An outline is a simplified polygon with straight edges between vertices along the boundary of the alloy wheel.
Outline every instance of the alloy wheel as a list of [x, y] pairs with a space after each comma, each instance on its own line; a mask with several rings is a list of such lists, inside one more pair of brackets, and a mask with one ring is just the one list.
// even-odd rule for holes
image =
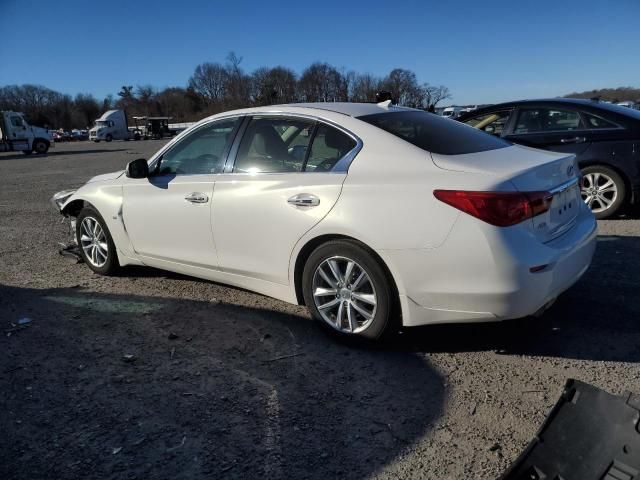
[[604, 173], [593, 172], [586, 174], [582, 177], [581, 188], [581, 197], [594, 213], [602, 212], [608, 209], [616, 201], [618, 194], [618, 189], [613, 179]]
[[93, 266], [100, 268], [106, 264], [108, 257], [108, 246], [106, 234], [98, 221], [94, 217], [87, 216], [82, 221], [80, 231], [80, 243], [87, 259]]
[[369, 275], [361, 265], [349, 258], [340, 256], [334, 256], [325, 260], [317, 267], [313, 277], [312, 288], [315, 305], [324, 321], [339, 331], [354, 334], [364, 331], [372, 322], [375, 316], [377, 304], [376, 291]]

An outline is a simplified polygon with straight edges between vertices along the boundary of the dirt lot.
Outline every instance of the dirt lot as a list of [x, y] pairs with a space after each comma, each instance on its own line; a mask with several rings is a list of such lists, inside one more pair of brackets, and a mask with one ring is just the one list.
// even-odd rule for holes
[[[349, 347], [329, 338], [309, 318], [304, 309], [247, 292], [147, 268], [130, 268], [117, 278], [102, 278], [56, 254], [58, 242], [67, 240], [67, 231], [48, 201], [53, 192], [79, 185], [93, 175], [119, 169], [132, 159], [149, 156], [161, 141], [60, 144], [46, 157], [0, 153], [0, 479], [301, 478], [366, 478], [495, 479], [526, 445], [558, 397], [567, 378], [578, 378], [614, 393], [640, 390], [640, 294], [640, 222], [638, 216], [600, 222], [600, 239], [594, 265], [576, 287], [565, 294], [544, 318], [487, 325], [423, 328], [405, 331], [392, 344], [377, 348]], [[6, 334], [23, 316], [31, 319], [30, 327]]]

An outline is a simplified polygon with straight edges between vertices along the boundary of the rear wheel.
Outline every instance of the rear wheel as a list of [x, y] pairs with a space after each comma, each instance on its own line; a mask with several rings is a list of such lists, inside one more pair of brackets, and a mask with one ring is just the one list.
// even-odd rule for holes
[[81, 211], [76, 220], [76, 237], [83, 259], [90, 269], [99, 274], [104, 275], [110, 275], [115, 273], [119, 267], [115, 246], [106, 224], [100, 214], [93, 207], [85, 207]]
[[603, 219], [608, 218], [616, 214], [624, 204], [626, 196], [626, 187], [623, 178], [614, 170], [608, 167], [600, 165], [588, 166], [582, 170], [581, 191], [582, 198], [591, 209], [597, 219]]
[[355, 242], [343, 240], [338, 240], [325, 243], [317, 248], [310, 256], [305, 265], [302, 280], [305, 303], [316, 320], [332, 332], [341, 336], [374, 340], [380, 338], [389, 331], [393, 322], [391, 318], [392, 290], [384, 270], [378, 261], [372, 254]]

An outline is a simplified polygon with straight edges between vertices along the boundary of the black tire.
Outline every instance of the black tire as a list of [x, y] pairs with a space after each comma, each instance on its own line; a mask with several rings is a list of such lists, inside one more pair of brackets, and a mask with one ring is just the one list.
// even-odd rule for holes
[[[321, 245], [314, 250], [306, 261], [302, 277], [302, 287], [305, 303], [313, 317], [328, 331], [342, 338], [353, 339], [378, 340], [390, 333], [395, 322], [393, 318], [394, 306], [393, 290], [384, 268], [377, 259], [363, 246], [355, 241], [345, 240], [334, 240]], [[319, 266], [332, 257], [337, 257], [342, 261], [351, 260], [357, 264], [352, 275], [344, 283], [350, 283], [358, 273], [357, 267], [365, 271], [369, 278], [376, 303], [372, 318], [364, 329], [355, 333], [339, 328], [337, 319], [334, 324], [322, 316], [314, 298], [314, 277]], [[357, 319], [363, 320], [363, 326], [365, 317], [355, 313], [348, 303], [343, 303], [353, 314], [358, 326]], [[341, 301], [337, 293], [335, 299], [331, 296], [328, 301]], [[346, 319], [342, 325], [348, 327], [349, 323]], [[341, 270], [343, 277], [346, 272]], [[353, 302], [353, 296], [351, 300], [344, 302]], [[365, 304], [359, 304], [361, 308]]]
[[[76, 220], [76, 239], [78, 243], [80, 252], [84, 261], [91, 270], [101, 275], [113, 275], [120, 269], [115, 246], [112, 237], [104, 220], [95, 208], [86, 205], [81, 211]], [[105, 235], [107, 246], [107, 257], [103, 265], [97, 265], [88, 257], [82, 244], [82, 235], [83, 221], [87, 218], [93, 219], [99, 224]]]
[[49, 148], [49, 143], [41, 139], [36, 139], [33, 144], [33, 151], [38, 154], [45, 154], [48, 152]]
[[603, 193], [606, 196], [604, 200], [613, 200], [613, 202], [604, 209], [604, 203], [597, 199], [593, 200], [590, 206], [594, 214], [597, 219], [605, 219], [614, 216], [625, 205], [627, 198], [627, 188], [624, 180], [618, 172], [613, 169], [603, 165], [593, 165], [582, 169], [581, 192], [583, 199], [591, 198], [589, 194], [594, 185], [591, 185], [593, 179], [599, 177], [599, 184], [603, 186], [606, 176], [613, 182], [615, 189], [615, 197], [611, 191]]
[[100, 143], [100, 140], [96, 140], [98, 139], [94, 140], [95, 143]]
[[112, 135], [110, 134], [109, 134], [105, 137], [105, 141], [107, 142], [111, 142], [113, 139]]

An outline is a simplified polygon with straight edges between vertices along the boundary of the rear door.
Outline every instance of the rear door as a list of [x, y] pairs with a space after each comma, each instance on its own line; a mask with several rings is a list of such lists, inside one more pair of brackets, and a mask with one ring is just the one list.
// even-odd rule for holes
[[221, 269], [227, 272], [282, 284], [289, 284], [288, 272], [291, 253], [298, 240], [330, 211], [339, 197], [347, 170], [341, 167], [341, 160], [355, 154], [358, 143], [353, 136], [343, 131], [310, 118], [279, 115], [275, 116], [255, 116], [248, 121], [244, 134], [234, 147], [235, 162], [227, 168], [228, 172], [216, 178], [212, 210], [212, 226]]
[[585, 126], [578, 110], [569, 107], [537, 106], [519, 107], [514, 114], [515, 118], [510, 124], [509, 131], [504, 137], [515, 143], [536, 148], [579, 155], [589, 147], [592, 139], [591, 131]]

